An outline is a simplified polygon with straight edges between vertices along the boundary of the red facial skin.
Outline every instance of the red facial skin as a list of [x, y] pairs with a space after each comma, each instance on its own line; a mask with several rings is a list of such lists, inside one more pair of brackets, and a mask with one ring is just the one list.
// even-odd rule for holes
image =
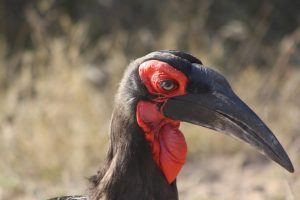
[[[150, 144], [154, 160], [162, 171], [168, 182], [170, 184], [175, 180], [179, 172], [184, 164], [186, 159], [187, 147], [184, 136], [179, 129], [180, 121], [175, 120], [165, 117], [157, 105], [157, 103], [165, 102], [169, 97], [175, 96], [184, 95], [186, 90], [187, 78], [183, 73], [166, 63], [158, 60], [150, 60], [143, 63], [139, 66], [139, 76], [144, 83], [148, 91], [152, 94], [158, 95], [158, 98], [154, 99], [153, 102], [143, 101], [139, 101], [137, 105], [136, 115], [139, 126], [143, 129], [146, 139]], [[165, 80], [172, 80], [176, 82], [178, 87], [174, 88], [173, 90], [167, 91], [160, 87], [160, 83]]]

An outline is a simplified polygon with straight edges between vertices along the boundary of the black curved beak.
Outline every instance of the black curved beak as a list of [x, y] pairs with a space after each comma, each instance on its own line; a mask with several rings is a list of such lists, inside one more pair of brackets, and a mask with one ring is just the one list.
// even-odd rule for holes
[[[269, 157], [290, 172], [294, 172], [293, 166], [287, 154], [277, 139], [271, 131], [257, 115], [241, 100], [234, 93], [227, 82], [222, 76], [211, 70], [203, 66], [197, 66], [193, 72], [193, 76], [191, 76], [192, 88], [190, 88], [191, 93], [184, 95], [171, 98], [167, 100], [163, 107], [163, 111], [164, 115], [170, 118], [191, 123], [229, 134], [230, 135], [236, 137], [249, 144], [257, 148], [261, 152]], [[203, 88], [203, 84], [210, 88], [208, 91], [199, 90], [199, 88]], [[213, 77], [216, 81], [210, 81]]]

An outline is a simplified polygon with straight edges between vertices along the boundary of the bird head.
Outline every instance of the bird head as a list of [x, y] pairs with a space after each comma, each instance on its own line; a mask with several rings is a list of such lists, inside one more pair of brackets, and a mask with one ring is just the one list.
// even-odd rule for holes
[[293, 166], [288, 156], [279, 142], [272, 132], [265, 124], [233, 91], [227, 80], [220, 74], [213, 70], [203, 65], [200, 60], [189, 54], [177, 51], [156, 51], [134, 61], [136, 67], [135, 74], [138, 78], [131, 76], [135, 83], [130, 86], [136, 96], [138, 96], [135, 109], [136, 119], [138, 124], [143, 130], [145, 138], [149, 143], [155, 161], [165, 176], [168, 182], [172, 183], [175, 179], [185, 161], [187, 148], [183, 135], [179, 129], [180, 122], [186, 122], [212, 129], [235, 137], [251, 145], [286, 169], [290, 172], [294, 171]]

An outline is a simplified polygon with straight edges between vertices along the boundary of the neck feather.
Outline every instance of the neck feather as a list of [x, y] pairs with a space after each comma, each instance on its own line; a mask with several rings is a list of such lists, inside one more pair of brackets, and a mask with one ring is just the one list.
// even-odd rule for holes
[[178, 200], [178, 194], [176, 184], [176, 180], [170, 184], [167, 182], [163, 174], [153, 159], [149, 143], [145, 139], [143, 130], [139, 126], [136, 121], [136, 117], [135, 110], [136, 104], [130, 104], [133, 106], [124, 106], [122, 103], [116, 106], [112, 116], [110, 138], [110, 144], [105, 164], [98, 174], [91, 178], [90, 199], [95, 200], [113, 200], [132, 199], [155, 200]]

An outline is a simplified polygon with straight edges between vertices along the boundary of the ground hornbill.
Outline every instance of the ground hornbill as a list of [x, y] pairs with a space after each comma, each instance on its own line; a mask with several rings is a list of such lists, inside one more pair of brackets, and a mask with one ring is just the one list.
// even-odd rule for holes
[[128, 67], [122, 80], [116, 97], [114, 110], [112, 115], [110, 131], [110, 144], [105, 164], [98, 174], [92, 177], [88, 197], [65, 197], [56, 199], [127, 200], [178, 200], [178, 194], [176, 184], [176, 178], [186, 159], [187, 147], [184, 136], [179, 129], [180, 122], [187, 122], [229, 134], [253, 146], [289, 171], [294, 171], [291, 161], [277, 139], [270, 130], [248, 106], [237, 97], [224, 77], [211, 69], [203, 65], [201, 61], [189, 54], [178, 51], [156, 51], [134, 61]]

